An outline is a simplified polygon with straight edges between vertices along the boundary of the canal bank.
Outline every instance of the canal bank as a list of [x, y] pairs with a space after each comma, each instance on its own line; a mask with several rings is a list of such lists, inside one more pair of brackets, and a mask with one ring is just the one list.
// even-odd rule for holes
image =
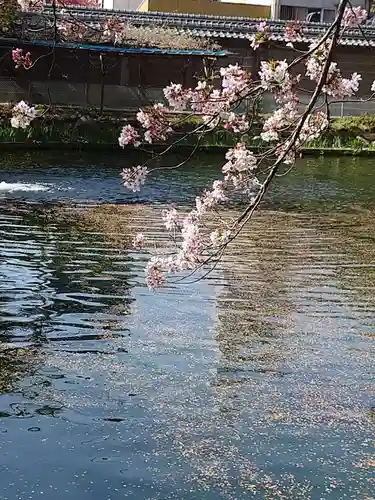
[[[104, 151], [108, 153], [112, 152], [121, 155], [122, 151], [116, 143], [111, 144], [107, 143], [85, 143], [77, 142], [73, 143], [57, 142], [45, 142], [32, 141], [28, 142], [14, 142], [0, 143], [0, 151], [58, 151], [62, 150], [67, 151], [85, 151], [87, 152]], [[375, 156], [375, 146], [373, 149], [365, 148], [361, 149], [347, 148], [306, 147], [308, 148], [302, 148], [301, 153], [302, 157], [327, 156], [342, 157], [349, 156], [370, 157]], [[201, 146], [197, 149], [200, 153], [217, 154], [221, 154], [226, 152], [230, 146], [224, 146], [208, 145], [206, 146]], [[142, 147], [143, 151], [159, 153], [164, 150], [166, 146], [154, 146], [152, 147], [146, 146]], [[186, 152], [189, 153], [195, 149], [193, 146], [177, 146], [180, 153]], [[266, 150], [262, 148], [252, 148], [260, 152]], [[127, 151], [131, 150], [135, 152], [135, 148], [129, 148]]]
[[[128, 110], [121, 112], [106, 112], [102, 114], [93, 108], [85, 110], [68, 108], [51, 111], [43, 110], [43, 117], [35, 120], [28, 129], [15, 129], [10, 126], [9, 110], [2, 110], [0, 117], [0, 150], [68, 150], [91, 151], [102, 150], [120, 152], [118, 141], [121, 129], [125, 123], [135, 123], [134, 111]], [[363, 116], [361, 117], [346, 117], [333, 119], [330, 127], [324, 135], [317, 140], [307, 143], [302, 152], [302, 156], [316, 156], [321, 155], [332, 156], [373, 156], [375, 152], [375, 116]], [[203, 151], [222, 153], [235, 144], [238, 138], [224, 130], [216, 130], [207, 133], [198, 141], [197, 136], [191, 133], [193, 129], [199, 125], [198, 119], [187, 119], [183, 122], [176, 117], [176, 134], [172, 137], [180, 142], [174, 147], [180, 151], [196, 149]], [[253, 136], [248, 135], [243, 138], [251, 149], [264, 152], [269, 146], [260, 139], [259, 135], [262, 129], [262, 123], [265, 117], [260, 116], [254, 128]], [[168, 144], [146, 144], [141, 145], [140, 149], [146, 152], [162, 152]], [[126, 152], [134, 148], [127, 146]]]

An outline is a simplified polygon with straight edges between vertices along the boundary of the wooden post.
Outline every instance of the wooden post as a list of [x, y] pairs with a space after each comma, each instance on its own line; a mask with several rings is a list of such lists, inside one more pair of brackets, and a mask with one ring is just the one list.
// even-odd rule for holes
[[86, 73], [85, 92], [85, 105], [88, 106], [89, 104], [89, 95], [90, 75], [90, 53], [91, 52], [87, 51], [86, 66]]
[[103, 114], [104, 102], [104, 93], [105, 75], [104, 58], [103, 54], [100, 54], [100, 58], [101, 74], [101, 84], [100, 103], [100, 113]]

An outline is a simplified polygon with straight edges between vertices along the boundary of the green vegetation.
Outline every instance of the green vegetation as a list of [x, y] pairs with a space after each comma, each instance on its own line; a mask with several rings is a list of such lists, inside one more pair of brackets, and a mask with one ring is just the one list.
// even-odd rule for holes
[[[92, 148], [99, 147], [118, 148], [118, 139], [121, 128], [127, 120], [131, 123], [134, 119], [134, 112], [129, 110], [121, 113], [108, 112], [100, 113], [94, 108], [81, 109], [69, 108], [56, 108], [50, 109], [39, 107], [42, 117], [34, 121], [27, 130], [13, 129], [10, 125], [10, 107], [3, 107], [0, 111], [0, 145], [22, 144], [26, 147], [49, 147], [64, 146], [72, 148]], [[320, 138], [305, 145], [305, 151], [320, 151], [324, 152], [341, 150], [356, 154], [368, 151], [375, 151], [375, 116], [359, 116], [333, 119], [330, 129]], [[233, 146], [238, 139], [229, 132], [222, 129], [218, 129], [203, 135], [199, 142], [200, 147], [214, 147], [221, 148]], [[177, 128], [182, 140], [178, 145], [192, 147], [197, 144], [197, 135], [188, 133], [202, 123], [196, 118], [188, 118], [182, 122], [180, 118], [176, 117]], [[250, 147], [257, 148], [262, 148], [266, 146], [259, 137], [261, 123], [255, 132], [256, 136], [245, 138]], [[186, 139], [181, 137], [187, 133]]]
[[14, 24], [17, 18], [17, 0], [0, 0], [0, 33], [4, 34], [10, 30]]
[[332, 129], [337, 133], [351, 134], [353, 135], [361, 133], [375, 133], [375, 115], [368, 116], [352, 116], [333, 119]]
[[349, 149], [356, 151], [366, 149], [371, 150], [375, 150], [375, 116], [351, 116], [349, 117], [335, 118], [332, 122], [331, 127], [321, 138], [308, 144], [308, 147], [319, 148], [332, 148]]
[[65, 122], [57, 121], [38, 121], [29, 128], [25, 130], [19, 129], [14, 129], [7, 124], [1, 123], [0, 128], [0, 143], [35, 143], [46, 144], [50, 143], [73, 144], [88, 144], [111, 145], [118, 144], [117, 140], [119, 135], [120, 125], [113, 122], [99, 121], [93, 121], [81, 122], [78, 120]]
[[118, 145], [118, 136], [127, 113], [122, 114], [110, 113], [105, 113], [101, 114], [94, 108], [79, 109], [71, 108], [56, 108], [50, 109], [43, 106], [37, 106], [41, 117], [33, 122], [27, 129], [15, 129], [10, 126], [11, 107], [3, 107], [0, 111], [0, 143], [23, 143], [31, 145], [37, 143], [42, 144], [91, 145]]

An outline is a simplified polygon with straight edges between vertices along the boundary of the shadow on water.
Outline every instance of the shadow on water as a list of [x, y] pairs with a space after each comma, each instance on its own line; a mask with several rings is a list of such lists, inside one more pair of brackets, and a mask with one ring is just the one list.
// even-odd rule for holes
[[[374, 228], [372, 223], [375, 180], [371, 162], [364, 160], [310, 160], [301, 162], [290, 177], [282, 177], [265, 204], [216, 271], [205, 280], [186, 286], [171, 286], [154, 295], [144, 285], [144, 265], [148, 255], [132, 253], [127, 243], [131, 234], [140, 230], [151, 236], [161, 236], [160, 207], [169, 201], [191, 200], [219, 169], [216, 160], [208, 157], [179, 173], [171, 170], [153, 179], [141, 198], [130, 198], [118, 184], [118, 173], [126, 158], [61, 156], [9, 156], [0, 177], [2, 204], [0, 215], [0, 298], [1, 302], [0, 361], [0, 419], [2, 500], [45, 498], [83, 500], [117, 500], [126, 497], [140, 500], [199, 499], [368, 499], [373, 498], [374, 356]], [[65, 204], [69, 201], [80, 204], [78, 209]], [[95, 203], [111, 203], [99, 208]], [[129, 204], [115, 206], [121, 200]]]

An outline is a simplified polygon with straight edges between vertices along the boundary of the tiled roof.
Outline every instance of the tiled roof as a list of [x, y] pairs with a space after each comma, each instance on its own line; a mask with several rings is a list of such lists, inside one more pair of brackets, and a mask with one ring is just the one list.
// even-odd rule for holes
[[[115, 15], [121, 17], [124, 21], [136, 26], [153, 26], [157, 25], [176, 29], [196, 37], [204, 37], [218, 40], [223, 39], [249, 39], [256, 31], [256, 27], [261, 20], [257, 19], [238, 17], [226, 17], [191, 14], [156, 12], [119, 11], [102, 9], [75, 8], [65, 9], [65, 15], [69, 17], [73, 16], [89, 24], [97, 23]], [[358, 46], [375, 46], [375, 27], [371, 25], [364, 25], [360, 28], [347, 28], [341, 40], [341, 45]], [[302, 23], [302, 41], [308, 43], [314, 41], [324, 34], [330, 24], [323, 23]], [[276, 41], [285, 41], [284, 32], [287, 21], [274, 21], [266, 20], [270, 30], [270, 39]], [[40, 16], [27, 14], [23, 17], [24, 24], [38, 24], [38, 17], [40, 22]], [[52, 20], [52, 11], [47, 8], [43, 14], [44, 22], [48, 24], [48, 19]]]

